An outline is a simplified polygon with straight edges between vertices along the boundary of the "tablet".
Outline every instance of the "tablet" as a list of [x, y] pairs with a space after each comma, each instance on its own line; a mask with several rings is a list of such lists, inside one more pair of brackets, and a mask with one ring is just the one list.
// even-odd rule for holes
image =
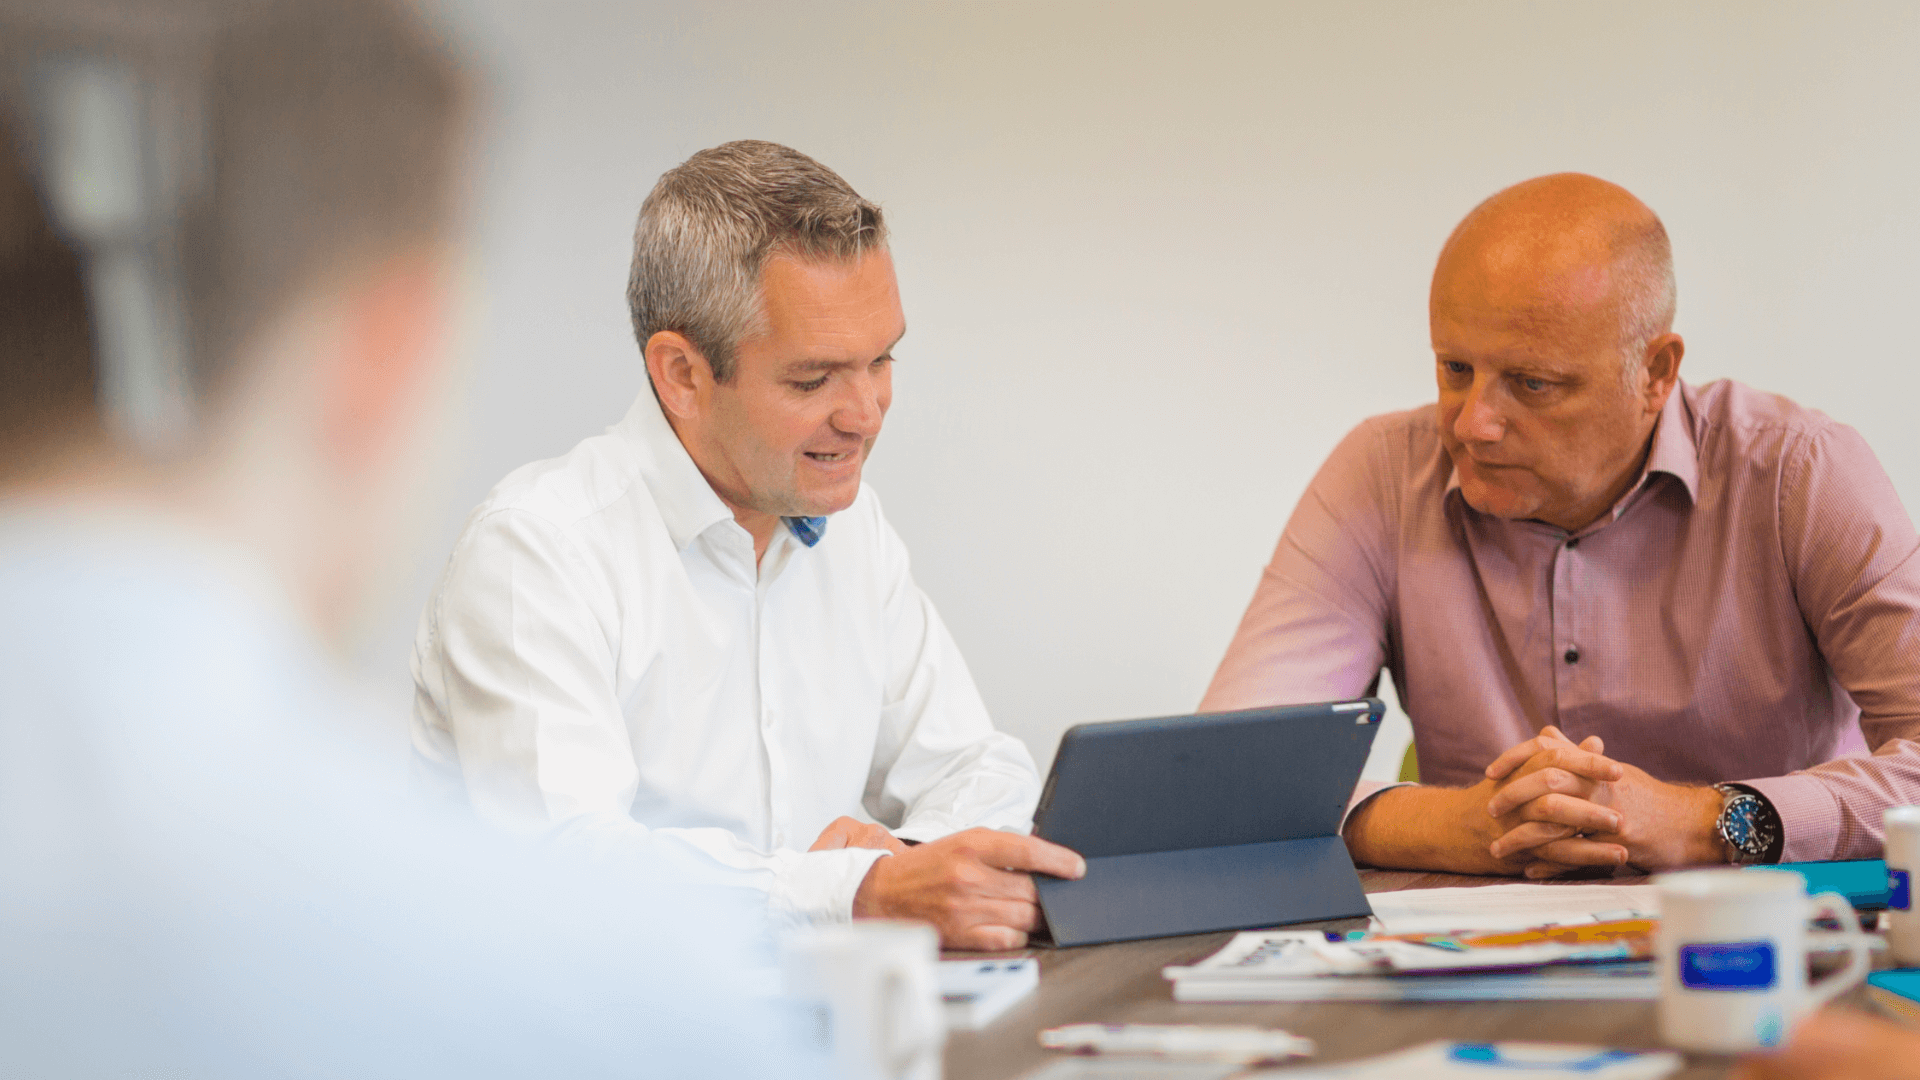
[[1056, 945], [1073, 945], [1367, 915], [1371, 912], [1338, 828], [1385, 711], [1380, 699], [1368, 699], [1074, 726], [1064, 734], [1036, 813], [1035, 833], [1085, 856], [1088, 874], [1077, 882], [1037, 875], [1040, 901]]

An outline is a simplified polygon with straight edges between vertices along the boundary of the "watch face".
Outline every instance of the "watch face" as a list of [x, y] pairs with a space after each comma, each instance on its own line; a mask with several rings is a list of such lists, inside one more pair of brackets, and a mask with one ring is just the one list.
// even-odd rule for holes
[[1765, 805], [1760, 798], [1750, 793], [1740, 793], [1731, 796], [1723, 808], [1719, 823], [1719, 830], [1723, 839], [1746, 859], [1760, 859], [1772, 845], [1770, 830], [1764, 829], [1758, 819], [1763, 812]]

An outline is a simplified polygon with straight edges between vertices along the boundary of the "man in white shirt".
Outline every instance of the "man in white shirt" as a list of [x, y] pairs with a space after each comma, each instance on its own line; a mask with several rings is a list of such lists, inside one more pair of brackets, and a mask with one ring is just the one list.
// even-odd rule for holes
[[670, 865], [641, 854], [616, 867], [511, 842], [465, 815], [426, 810], [406, 787], [393, 725], [376, 742], [336, 670], [356, 614], [377, 597], [441, 396], [441, 338], [469, 95], [465, 78], [411, 13], [379, 0], [92, 0], [76, 5], [0, 3], [0, 1077], [391, 1078], [411, 1080], [817, 1075], [826, 1063], [786, 1040], [787, 1019], [748, 964], [766, 926], [757, 893], [686, 888]]
[[642, 837], [688, 845], [722, 865], [752, 873], [778, 915], [804, 923], [883, 915], [932, 921], [950, 948], [1019, 947], [1039, 920], [1030, 871], [1078, 878], [1085, 870], [1078, 855], [1027, 835], [1040, 787], [1031, 757], [1017, 740], [994, 731], [956, 645], [908, 571], [907, 553], [860, 476], [891, 399], [892, 350], [906, 330], [880, 210], [819, 163], [784, 146], [743, 140], [702, 152], [664, 175], [641, 208], [628, 296], [651, 387], [607, 433], [509, 475], [471, 515], [422, 619], [414, 653], [416, 746], [426, 760], [463, 772], [470, 801], [486, 820], [613, 849]]

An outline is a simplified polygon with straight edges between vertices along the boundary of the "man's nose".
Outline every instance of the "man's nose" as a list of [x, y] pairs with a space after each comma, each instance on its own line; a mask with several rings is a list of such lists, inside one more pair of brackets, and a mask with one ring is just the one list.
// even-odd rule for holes
[[882, 390], [877, 379], [870, 375], [863, 375], [847, 381], [847, 388], [833, 415], [833, 424], [839, 431], [865, 439], [875, 438], [880, 431], [884, 415], [881, 399]]
[[1463, 443], [1489, 443], [1498, 441], [1504, 434], [1504, 419], [1499, 412], [1487, 399], [1486, 385], [1477, 380], [1467, 393], [1453, 426], [1456, 437]]

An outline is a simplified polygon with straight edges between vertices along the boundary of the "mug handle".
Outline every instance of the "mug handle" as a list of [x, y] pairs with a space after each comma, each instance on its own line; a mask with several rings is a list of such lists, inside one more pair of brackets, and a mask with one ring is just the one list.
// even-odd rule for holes
[[925, 1000], [926, 983], [909, 963], [902, 962], [885, 970], [880, 987], [878, 1049], [889, 1078], [907, 1076], [914, 1065], [944, 1035], [944, 1015]]
[[1840, 933], [1820, 935], [1810, 938], [1809, 946], [1830, 944], [1848, 949], [1850, 956], [1847, 966], [1809, 985], [1808, 1012], [1814, 1011], [1866, 977], [1871, 967], [1871, 948], [1869, 940], [1859, 929], [1859, 920], [1850, 902], [1841, 893], [1829, 891], [1812, 896], [1809, 901], [1812, 915], [1830, 917], [1844, 928]]

